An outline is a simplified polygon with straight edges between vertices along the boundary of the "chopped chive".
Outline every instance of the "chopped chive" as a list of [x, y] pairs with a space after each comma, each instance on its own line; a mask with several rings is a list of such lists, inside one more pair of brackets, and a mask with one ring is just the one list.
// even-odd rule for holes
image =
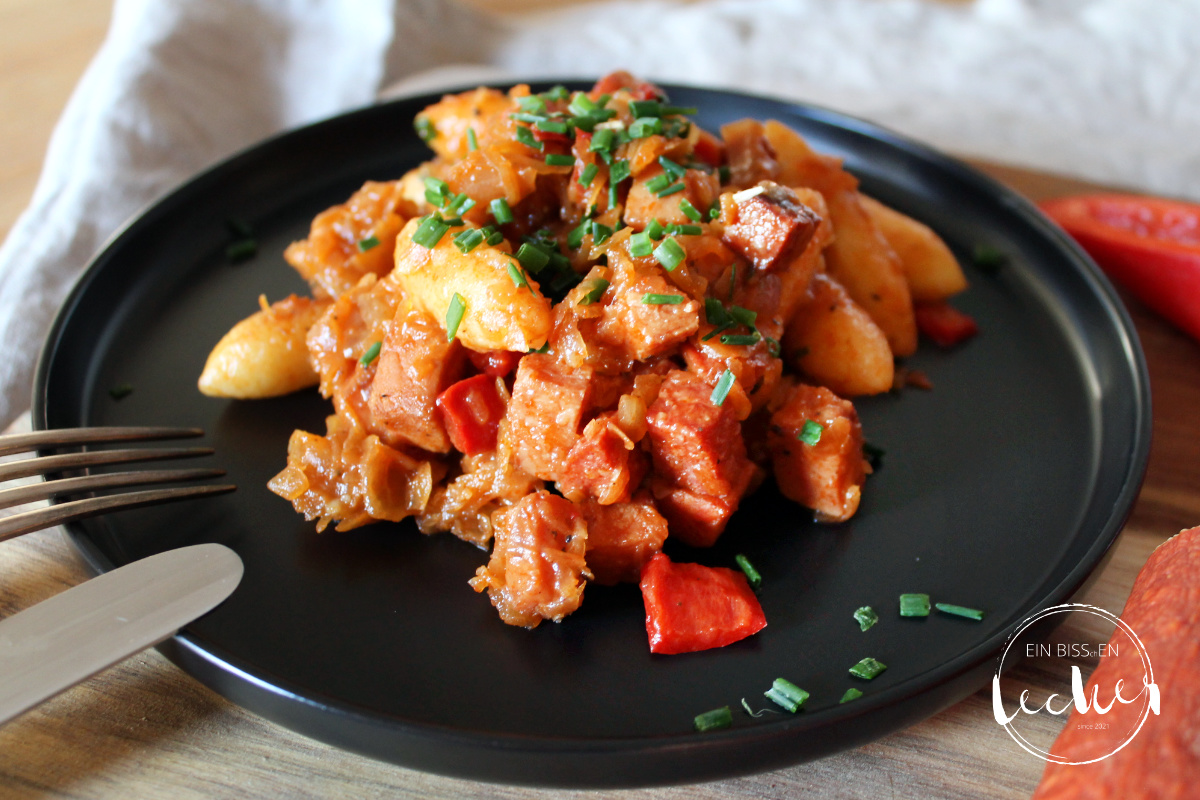
[[511, 113], [509, 118], [519, 122], [523, 122], [531, 124], [531, 125], [540, 121], [548, 119], [545, 115], [530, 113]]
[[376, 236], [372, 235], [357, 242], [357, 247], [360, 252], [365, 252], [374, 248], [380, 245], [380, 241]]
[[629, 251], [632, 257], [643, 257], [651, 255], [654, 250], [654, 245], [648, 234], [644, 231], [632, 234], [629, 239]]
[[735, 375], [727, 368], [722, 374], [714, 388], [709, 400], [716, 406], [721, 406], [725, 400], [735, 381]]
[[598, 278], [590, 281], [591, 287], [579, 300], [578, 305], [591, 305], [599, 301], [611, 283], [607, 280]]
[[128, 383], [124, 383], [111, 387], [108, 391], [111, 398], [115, 401], [119, 401], [133, 393], [134, 387]]
[[590, 163], [582, 171], [578, 179], [578, 183], [585, 188], [589, 187], [599, 171], [598, 165], [594, 163]]
[[517, 126], [515, 136], [517, 141], [527, 146], [540, 151], [544, 148], [543, 143], [537, 140], [534, 136], [531, 129], [525, 126]]
[[928, 594], [916, 593], [908, 593], [899, 595], [899, 612], [901, 617], [927, 617], [930, 612], [930, 598]]
[[766, 336], [764, 338], [766, 343], [768, 355], [773, 358], [779, 358], [781, 354], [781, 346], [780, 342], [772, 337]]
[[810, 696], [809, 693], [784, 678], [776, 678], [768, 691], [764, 693], [767, 698], [791, 713], [796, 713]]
[[[471, 209], [476, 205], [476, 201], [468, 196], [464, 193], [460, 193], [453, 196], [449, 201], [446, 207], [446, 212], [455, 217], [459, 217]], [[447, 220], [448, 224], [455, 224]]]
[[523, 112], [542, 115], [546, 114], [548, 110], [544, 99], [538, 95], [530, 95], [516, 98], [517, 105]]
[[862, 659], [849, 669], [850, 675], [867, 680], [871, 680], [882, 672], [887, 669], [887, 666], [873, 658], [869, 657]]
[[547, 165], [552, 166], [573, 166], [575, 162], [574, 156], [567, 154], [547, 154], [544, 160]]
[[726, 330], [733, 326], [734, 322], [727, 320], [720, 324], [702, 338], [702, 341], [708, 341], [722, 334]]
[[446, 315], [447, 335], [447, 340], [452, 341], [456, 338], [459, 327], [463, 319], [466, 308], [464, 299], [459, 293], [455, 292], [448, 307]]
[[665, 227], [656, 219], [652, 219], [646, 226], [645, 231], [649, 238], [656, 241], [660, 241], [663, 237], [665, 232]]
[[412, 242], [428, 249], [434, 249], [451, 226], [437, 215], [432, 215], [422, 220], [412, 237]]
[[649, 293], [643, 296], [642, 301], [643, 304], [657, 305], [677, 305], [684, 303], [684, 297], [681, 295]]
[[588, 116], [600, 110], [600, 107], [595, 104], [586, 94], [578, 91], [573, 97], [568, 107], [568, 111], [575, 116]]
[[824, 428], [821, 424], [811, 419], [806, 419], [804, 424], [796, 436], [798, 440], [807, 445], [814, 446], [820, 441]]
[[680, 180], [685, 176], [687, 169], [683, 166], [670, 159], [665, 156], [660, 156], [658, 159], [659, 164], [663, 167], [664, 171], [668, 174], [675, 180]]
[[682, 212], [690, 219], [698, 223], [702, 221], [703, 217], [700, 211], [696, 209], [686, 198], [680, 200], [679, 207]]
[[457, 234], [453, 238], [453, 242], [463, 254], [469, 253], [478, 246], [484, 242], [485, 236], [481, 229], [467, 228]]
[[646, 181], [645, 186], [648, 191], [656, 194], [671, 185], [673, 179], [668, 173], [664, 172]]
[[654, 251], [654, 256], [663, 267], [669, 272], [678, 267], [686, 257], [686, 253], [681, 245], [673, 238], [666, 238], [662, 242]]
[[671, 185], [665, 188], [660, 191], [656, 192], [656, 196], [662, 198], [684, 191], [684, 183], [680, 182]]
[[382, 345], [382, 341], [376, 341], [366, 350], [360, 359], [360, 363], [365, 366], [368, 366], [376, 360], [381, 351]]
[[720, 216], [720, 205], [719, 201], [715, 201], [708, 211], [707, 215], [709, 220], [717, 220]]
[[430, 119], [424, 115], [418, 115], [414, 120], [414, 129], [418, 136], [427, 144], [433, 141], [437, 135], [436, 127]]
[[474, 127], [468, 127], [467, 132], [467, 142], [469, 151], [476, 151], [478, 148], [478, 142]]
[[704, 305], [706, 322], [715, 325], [720, 325], [726, 323], [728, 319], [725, 308], [718, 299], [709, 297], [705, 299]]
[[510, 261], [507, 265], [507, 271], [515, 287], [519, 289], [528, 286], [527, 278], [522, 270], [518, 267], [516, 263]]
[[700, 235], [704, 232], [699, 225], [681, 224], [672, 224], [665, 227], [666, 233], [673, 235]]
[[481, 229], [485, 237], [485, 243], [491, 246], [495, 246], [504, 241], [504, 237], [502, 233], [494, 227], [489, 225]]
[[502, 197], [496, 199], [491, 202], [489, 208], [491, 213], [497, 224], [502, 225], [507, 224], [512, 222], [514, 218], [513, 213], [506, 199]]
[[592, 222], [590, 217], [585, 216], [577, 226], [569, 232], [567, 239], [567, 245], [572, 249], [576, 249], [580, 247], [583, 239], [591, 229]]
[[859, 623], [861, 631], [866, 631], [875, 625], [879, 620], [878, 614], [869, 606], [864, 606], [857, 609], [854, 613], [854, 619]]
[[543, 345], [535, 349], [527, 352], [539, 354], [545, 354], [550, 352], [550, 342], [547, 340]]
[[863, 692], [856, 688], [852, 687], [847, 689], [838, 704], [841, 704], [861, 698], [863, 696]]
[[984, 618], [985, 614], [982, 610], [975, 609], [947, 603], [936, 603], [934, 607], [941, 612], [970, 619], [980, 621]]
[[735, 561], [745, 576], [752, 589], [756, 591], [761, 587], [762, 580], [760, 574], [744, 554], [736, 554]]
[[1003, 251], [989, 244], [979, 244], [974, 247], [972, 259], [975, 266], [988, 273], [994, 273], [1008, 263], [1008, 257]]
[[253, 239], [243, 239], [232, 243], [227, 246], [225, 251], [226, 259], [232, 263], [239, 263], [253, 258], [257, 253], [257, 242]]
[[752, 346], [756, 344], [761, 340], [758, 332], [746, 335], [727, 334], [720, 337], [720, 343], [733, 346]]
[[720, 708], [697, 715], [694, 719], [694, 726], [697, 731], [702, 732], [732, 727], [732, 713], [728, 705]]
[[628, 129], [629, 136], [633, 139], [639, 139], [662, 133], [663, 128], [661, 119], [654, 117], [639, 117], [632, 122]]
[[697, 107], [663, 106], [661, 113], [663, 116], [676, 115], [695, 115], [699, 112]]
[[732, 263], [730, 269], [729, 291], [728, 300], [731, 303], [734, 297], [737, 283], [737, 263]]
[[735, 305], [731, 305], [728, 309], [729, 317], [737, 323], [742, 325], [752, 330], [756, 330], [755, 324], [758, 312]]
[[597, 222], [592, 222], [591, 227], [591, 234], [593, 238], [593, 245], [600, 246], [604, 244], [614, 233], [613, 229], [607, 226]]
[[569, 97], [569, 93], [565, 86], [560, 84], [555, 86], [540, 95], [545, 99], [551, 101], [560, 101], [565, 100]]
[[550, 260], [549, 254], [540, 248], [528, 243], [523, 243], [517, 251], [516, 256], [522, 267], [526, 269], [529, 273], [537, 274], [546, 267]]
[[436, 201], [431, 201], [434, 205], [441, 206], [450, 198], [451, 194], [449, 185], [445, 180], [430, 176], [426, 176], [423, 180], [426, 190], [426, 198], [429, 199], [431, 193], [439, 199]]
[[631, 114], [636, 117], [659, 117], [662, 113], [662, 104], [656, 100], [635, 101], [630, 102], [628, 106]]
[[610, 168], [609, 181], [611, 186], [618, 184], [631, 176], [631, 167], [629, 161], [622, 159], [613, 162]]
[[605, 128], [595, 132], [589, 146], [589, 151], [594, 152], [605, 152], [611, 150], [614, 144], [615, 132], [609, 128]]
[[549, 133], [560, 134], [567, 134], [570, 128], [566, 121], [546, 118], [542, 118], [537, 120], [534, 124], [539, 130]]

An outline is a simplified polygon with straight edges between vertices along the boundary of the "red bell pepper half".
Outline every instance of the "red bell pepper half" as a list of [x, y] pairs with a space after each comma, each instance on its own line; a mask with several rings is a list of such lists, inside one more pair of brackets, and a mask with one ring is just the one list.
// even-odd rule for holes
[[724, 646], [748, 637], [766, 626], [765, 614], [743, 574], [727, 568], [713, 568], [691, 563], [674, 563], [664, 554], [658, 553], [643, 567], [640, 585], [646, 609], [646, 624], [651, 653], [664, 654], [686, 653]]
[[456, 449], [465, 454], [470, 455], [495, 449], [499, 422], [505, 415], [506, 405], [496, 388], [495, 378], [481, 374], [452, 384], [437, 397], [436, 404], [441, 413], [448, 436]]
[[914, 310], [918, 330], [940, 347], [951, 347], [977, 334], [979, 329], [973, 318], [945, 302], [915, 303]]
[[1117, 194], [1090, 194], [1054, 199], [1040, 204], [1041, 209], [1079, 242], [1108, 275], [1147, 305], [1196, 339], [1200, 340], [1200, 205], [1158, 198]]

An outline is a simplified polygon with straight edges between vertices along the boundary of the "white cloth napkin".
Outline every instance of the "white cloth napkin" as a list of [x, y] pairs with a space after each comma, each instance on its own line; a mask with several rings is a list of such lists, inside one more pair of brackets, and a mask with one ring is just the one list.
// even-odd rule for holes
[[600, 2], [522, 14], [490, 15], [443, 0], [117, 0], [109, 36], [76, 90], [55, 132], [34, 198], [0, 250], [0, 334], [7, 356], [0, 360], [0, 428], [28, 406], [33, 365], [53, 315], [90, 257], [130, 215], [203, 167], [271, 133], [370, 102], [389, 84], [401, 80], [400, 91], [514, 75], [596, 76], [621, 67], [660, 81], [740, 89], [806, 101], [862, 116], [955, 153], [1038, 167], [1151, 192], [1200, 199], [1200, 9], [1193, 0], [698, 0], [691, 2]]

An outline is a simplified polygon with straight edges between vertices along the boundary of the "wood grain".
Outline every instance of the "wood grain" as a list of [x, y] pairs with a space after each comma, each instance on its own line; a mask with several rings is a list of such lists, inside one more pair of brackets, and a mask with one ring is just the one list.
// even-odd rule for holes
[[[535, 790], [460, 781], [403, 769], [350, 754], [302, 737], [239, 709], [193, 681], [153, 650], [125, 661], [0, 729], [0, 796], [8, 798], [211, 798], [215, 797], [594, 798], [592, 793]], [[1019, 749], [992, 719], [989, 694], [981, 692], [922, 723], [861, 748], [798, 767], [730, 781], [620, 793], [627, 798], [821, 797], [836, 798], [1028, 798], [1044, 764]], [[108, 0], [0, 0], [0, 137], [0, 234], [5, 234], [31, 192], [52, 123], [101, 38], [111, 8]], [[1179, 530], [1200, 521], [1200, 347], [1127, 297], [1148, 360], [1154, 397], [1154, 438], [1149, 469], [1141, 495], [1108, 563], [1084, 595], [1082, 600], [1117, 612], [1122, 607], [1136, 573], [1156, 545]], [[86, 574], [60, 532], [46, 531], [0, 544], [0, 617], [14, 613], [85, 579]], [[1089, 188], [1077, 181], [990, 164], [979, 167], [1035, 200]], [[1027, 663], [1014, 672], [1014, 681], [1041, 695], [1060, 685], [1061, 675]], [[1062, 641], [1088, 641], [1088, 621], [1071, 618], [1055, 635]], [[1063, 721], [1042, 715], [1038, 734], [1050, 738]]]

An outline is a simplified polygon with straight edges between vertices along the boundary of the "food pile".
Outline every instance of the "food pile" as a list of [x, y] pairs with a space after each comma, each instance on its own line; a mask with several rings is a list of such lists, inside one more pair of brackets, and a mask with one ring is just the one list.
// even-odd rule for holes
[[[647, 599], [652, 650], [674, 652], [724, 645], [760, 629], [766, 621], [741, 572], [672, 563], [661, 551], [668, 536], [698, 548], [714, 544], [744, 499], [771, 474], [783, 494], [830, 523], [855, 514], [867, 472], [862, 431], [850, 397], [890, 391], [898, 381], [895, 360], [917, 349], [918, 311], [946, 344], [971, 335], [974, 324], [943, 302], [967, 285], [953, 255], [929, 228], [861, 194], [839, 160], [813, 151], [797, 133], [777, 122], [744, 120], [705, 132], [655, 86], [615, 72], [587, 92], [486, 89], [446, 97], [417, 116], [416, 129], [436, 155], [396, 181], [367, 183], [346, 202], [315, 217], [308, 239], [290, 245], [284, 256], [312, 286], [312, 297], [286, 297], [237, 325], [214, 349], [199, 384], [208, 395], [263, 398], [315, 384], [334, 405], [324, 435], [296, 430], [289, 443], [286, 466], [268, 485], [321, 529], [414, 518], [422, 533], [448, 532], [491, 552], [470, 585], [487, 594], [505, 623], [531, 627], [575, 612], [589, 583], [641, 582]], [[664, 619], [681, 602], [709, 610], [705, 619]]]

